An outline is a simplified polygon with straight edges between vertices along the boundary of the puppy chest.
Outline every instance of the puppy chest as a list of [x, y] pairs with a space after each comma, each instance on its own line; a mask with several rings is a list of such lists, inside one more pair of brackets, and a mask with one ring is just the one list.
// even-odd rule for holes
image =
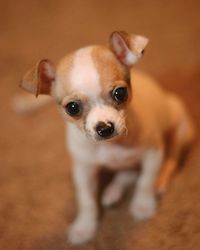
[[102, 145], [97, 149], [96, 154], [96, 159], [99, 164], [104, 165], [112, 169], [116, 169], [128, 167], [132, 167], [137, 163], [140, 161], [142, 152], [141, 149], [128, 148], [116, 145]]

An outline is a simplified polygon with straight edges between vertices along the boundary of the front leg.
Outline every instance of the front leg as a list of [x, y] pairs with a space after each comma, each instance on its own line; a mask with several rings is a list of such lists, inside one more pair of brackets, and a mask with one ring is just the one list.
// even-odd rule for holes
[[94, 166], [76, 162], [73, 167], [73, 172], [74, 182], [75, 186], [78, 205], [78, 210], [76, 219], [70, 227], [68, 236], [69, 240], [72, 244], [80, 244], [92, 239], [96, 231], [98, 219], [98, 211], [96, 197], [97, 180], [96, 171], [96, 167]]
[[135, 218], [140, 220], [147, 219], [151, 217], [155, 214], [156, 208], [155, 186], [155, 181], [162, 163], [163, 159], [163, 150], [161, 149], [153, 149], [145, 152], [142, 163], [142, 168], [140, 176], [137, 183], [135, 193], [133, 198], [131, 202], [130, 211], [131, 213]]
[[132, 183], [133, 185], [136, 179], [137, 179], [138, 173], [134, 171], [128, 170], [122, 170], [115, 174], [115, 175], [113, 179], [109, 185], [106, 188], [103, 194], [102, 199], [102, 205], [106, 207], [109, 206], [110, 206], [118, 202], [122, 197], [127, 187], [129, 187]]

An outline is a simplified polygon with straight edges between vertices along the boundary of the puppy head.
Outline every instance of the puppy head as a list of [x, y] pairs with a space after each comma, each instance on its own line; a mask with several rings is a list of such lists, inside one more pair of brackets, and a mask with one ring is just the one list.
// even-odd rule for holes
[[60, 105], [64, 117], [75, 124], [89, 137], [96, 141], [109, 139], [126, 132], [125, 115], [127, 106], [131, 99], [130, 71], [130, 67], [134, 65], [141, 56], [144, 49], [147, 43], [147, 39], [145, 37], [129, 35], [123, 32], [113, 32], [110, 37], [110, 48], [103, 46], [92, 46], [80, 49], [65, 57], [58, 65], [56, 70], [51, 62], [47, 60], [43, 60], [33, 69], [26, 74], [22, 82], [21, 86], [36, 95], [41, 94], [51, 94]]

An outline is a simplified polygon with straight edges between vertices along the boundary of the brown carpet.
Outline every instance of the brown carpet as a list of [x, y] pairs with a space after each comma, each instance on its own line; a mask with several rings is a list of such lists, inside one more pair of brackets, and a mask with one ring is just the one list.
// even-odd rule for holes
[[10, 105], [12, 98], [18, 90], [18, 82], [26, 70], [41, 58], [49, 58], [56, 61], [66, 53], [81, 46], [93, 43], [106, 43], [110, 32], [117, 29], [131, 31], [144, 34], [150, 38], [150, 42], [144, 58], [140, 63], [139, 67], [157, 76], [166, 88], [173, 90], [183, 97], [199, 129], [200, 107], [200, 13], [200, 0], [183, 1], [179, 0], [169, 1], [150, 1], [140, 0], [108, 1], [104, 0], [98, 1], [63, 1], [36, 0], [28, 1], [1, 1], [0, 36], [0, 116], [0, 250], [64, 250], [68, 249], [131, 250], [162, 250], [173, 249], [196, 250], [200, 249], [200, 141], [196, 145], [185, 161], [184, 167], [173, 180], [169, 191], [162, 200], [156, 217], [144, 223], [136, 224], [127, 212], [128, 206], [129, 194], [119, 206], [103, 211], [97, 236], [92, 242], [80, 247], [69, 247], [66, 240], [65, 231], [75, 213], [75, 204], [73, 187], [70, 175], [70, 161], [64, 145], [64, 127], [61, 118], [53, 104], [29, 116], [23, 117], [16, 115], [12, 110]]

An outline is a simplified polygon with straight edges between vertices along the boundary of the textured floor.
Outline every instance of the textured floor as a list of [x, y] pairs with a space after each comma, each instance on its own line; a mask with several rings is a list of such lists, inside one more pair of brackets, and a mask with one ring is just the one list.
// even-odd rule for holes
[[169, 249], [194, 250], [200, 249], [200, 147], [199, 140], [186, 159], [184, 167], [174, 179], [169, 191], [161, 201], [159, 211], [153, 220], [140, 224], [136, 224], [127, 212], [129, 196], [117, 207], [103, 211], [98, 234], [92, 242], [80, 247], [71, 247], [67, 244], [65, 232], [75, 213], [75, 203], [73, 187], [70, 175], [70, 159], [64, 145], [64, 126], [56, 107], [52, 104], [41, 110], [29, 116], [23, 117], [16, 115], [12, 110], [10, 104], [13, 96], [18, 90], [18, 82], [25, 71], [41, 58], [49, 58], [56, 61], [66, 53], [81, 46], [93, 43], [106, 43], [110, 32], [117, 29], [131, 31], [149, 36], [151, 42], [139, 67], [159, 78], [165, 88], [172, 90], [182, 96], [199, 129], [200, 113], [200, 19], [199, 13], [200, 4], [198, 0], [183, 1], [179, 0], [169, 1], [116, 1], [112, 0], [90, 1], [46, 1], [48, 0], [22, 1], [0, 1], [1, 14], [0, 21], [0, 143], [0, 250], [64, 250], [69, 249], [98, 250], [132, 250], [165, 250]]

